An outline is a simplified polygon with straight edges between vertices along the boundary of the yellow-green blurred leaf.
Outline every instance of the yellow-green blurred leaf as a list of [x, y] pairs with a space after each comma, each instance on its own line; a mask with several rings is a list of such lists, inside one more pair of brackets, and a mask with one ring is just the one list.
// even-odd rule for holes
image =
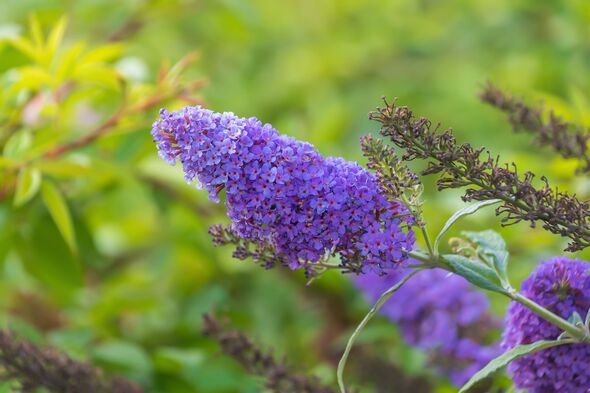
[[13, 166], [15, 163], [13, 160], [5, 157], [0, 156], [0, 169]]
[[42, 29], [39, 20], [36, 15], [32, 15], [30, 19], [31, 36], [32, 36], [33, 43], [39, 48], [43, 48], [44, 44], [44, 39]]
[[121, 56], [125, 47], [122, 43], [115, 43], [101, 46], [91, 50], [84, 54], [80, 60], [80, 64], [85, 65], [87, 64], [107, 62], [115, 59]]
[[[59, 177], [71, 177], [86, 176], [92, 173], [92, 169], [88, 166], [83, 164], [72, 161], [62, 160], [53, 160], [49, 161], [43, 161], [37, 165], [38, 169], [43, 173]], [[0, 160], [0, 167], [2, 165]]]
[[63, 81], [69, 78], [79, 64], [79, 60], [85, 46], [83, 43], [77, 43], [67, 50], [61, 59], [58, 65], [56, 72], [56, 77], [59, 81]]
[[33, 46], [30, 41], [21, 37], [17, 37], [12, 39], [9, 41], [12, 45], [15, 48], [23, 54], [28, 57], [32, 60], [39, 63], [41, 62], [43, 57], [43, 53]]
[[37, 193], [40, 187], [42, 177], [41, 172], [36, 168], [27, 167], [20, 170], [17, 179], [17, 183], [14, 198], [14, 205], [18, 207], [23, 205], [32, 199]]
[[26, 89], [38, 90], [44, 87], [55, 87], [57, 81], [53, 75], [43, 68], [39, 66], [26, 66], [18, 69], [18, 74], [19, 78], [17, 82], [12, 85], [11, 89], [13, 93], [15, 93], [21, 90]]
[[66, 29], [67, 23], [67, 17], [62, 17], [55, 25], [48, 37], [46, 51], [47, 51], [47, 55], [49, 59], [53, 58], [57, 50], [61, 43]]
[[77, 253], [77, 248], [74, 229], [69, 209], [63, 196], [56, 186], [48, 180], [43, 181], [41, 189], [43, 200], [61, 234], [72, 252]]
[[31, 133], [27, 130], [20, 130], [11, 136], [4, 146], [3, 155], [5, 159], [10, 159], [15, 160], [23, 157], [23, 156], [32, 145], [32, 137]]
[[118, 90], [121, 86], [120, 81], [121, 79], [118, 73], [113, 69], [100, 65], [89, 65], [85, 66], [77, 67], [72, 75], [73, 79], [83, 83], [93, 82], [102, 86]]

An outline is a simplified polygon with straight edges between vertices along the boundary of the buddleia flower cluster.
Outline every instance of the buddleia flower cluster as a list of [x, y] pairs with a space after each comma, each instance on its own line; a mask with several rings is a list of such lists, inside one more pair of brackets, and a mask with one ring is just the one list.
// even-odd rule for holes
[[323, 157], [312, 145], [278, 133], [270, 124], [262, 124], [257, 118], [242, 118], [230, 113], [217, 113], [195, 105], [172, 112], [162, 110], [151, 132], [162, 158], [172, 165], [180, 161], [187, 182], [198, 182], [208, 190], [211, 201], [219, 201], [221, 192], [225, 189], [227, 213], [232, 222], [232, 230], [240, 237], [259, 244], [270, 245], [291, 269], [308, 268], [330, 255], [340, 255], [341, 267], [348, 271], [380, 273], [403, 265], [407, 259], [407, 252], [413, 248], [415, 237], [410, 227], [412, 220], [401, 202], [388, 200], [381, 194], [375, 176], [355, 163], [332, 157]]
[[[477, 291], [462, 277], [450, 274], [442, 269], [429, 269], [419, 273], [401, 287], [380, 309], [380, 313], [399, 326], [401, 337], [409, 344], [428, 352], [430, 364], [442, 374], [447, 376], [454, 385], [461, 386], [478, 370], [501, 353], [499, 345], [490, 342], [498, 323], [489, 312], [489, 305], [485, 295]], [[383, 292], [401, 280], [408, 272], [393, 271], [382, 277], [371, 274], [354, 277], [354, 283], [370, 302], [375, 302]]]
[[[525, 389], [529, 393], [546, 393], [553, 392], [584, 393], [590, 391], [590, 344], [583, 343], [561, 345], [530, 354], [509, 364], [508, 369], [517, 388]], [[573, 260], [563, 257], [555, 257], [539, 264], [533, 273], [522, 284], [522, 294], [528, 298], [566, 319], [576, 312], [584, 317], [590, 308], [590, 266], [587, 261]], [[522, 344], [528, 344], [541, 340], [554, 340], [562, 333], [559, 328], [541, 318], [519, 303], [514, 302], [510, 304], [506, 318], [506, 325], [502, 345], [506, 350]]]

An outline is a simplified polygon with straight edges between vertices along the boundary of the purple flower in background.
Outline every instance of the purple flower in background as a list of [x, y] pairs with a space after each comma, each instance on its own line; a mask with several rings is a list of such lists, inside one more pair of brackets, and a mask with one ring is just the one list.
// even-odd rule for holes
[[[507, 368], [518, 388], [526, 389], [530, 393], [547, 393], [551, 392], [574, 393], [587, 393], [590, 388], [590, 344], [580, 343], [563, 345], [534, 353], [512, 362]], [[586, 261], [574, 260], [563, 257], [554, 257], [541, 263], [522, 285], [522, 294], [528, 298], [566, 319], [576, 311], [584, 318], [590, 306], [590, 266]], [[506, 349], [523, 344], [528, 344], [544, 339], [549, 340], [556, 339], [561, 333], [559, 328], [541, 318], [528, 309], [513, 301], [509, 306], [502, 346]]]
[[398, 217], [407, 211], [401, 203], [388, 201], [380, 192], [375, 176], [355, 163], [332, 157], [323, 157], [310, 144], [279, 134], [271, 125], [262, 123], [255, 118], [240, 118], [231, 113], [218, 113], [196, 106], [183, 108], [174, 112], [162, 111], [151, 132], [162, 158], [172, 165], [179, 161], [182, 165], [186, 180], [204, 185], [212, 201], [219, 201], [219, 193], [225, 188], [227, 212], [234, 230], [243, 238], [264, 244], [271, 244], [291, 268], [307, 267], [328, 254], [339, 254], [344, 267], [357, 271], [382, 273], [386, 269], [393, 269], [407, 261], [407, 251], [412, 249], [415, 241], [413, 232], [407, 228], [411, 223], [407, 214], [403, 220]]
[[[431, 269], [420, 272], [401, 287], [380, 309], [380, 313], [399, 326], [401, 336], [409, 344], [424, 350], [429, 354], [429, 362], [442, 374], [447, 376], [454, 385], [461, 386], [477, 371], [500, 353], [499, 345], [486, 345], [489, 336], [497, 325], [497, 321], [489, 314], [487, 297], [476, 290], [463, 278], [440, 269]], [[392, 271], [381, 277], [373, 274], [362, 275], [354, 278], [354, 283], [371, 303], [376, 302], [383, 292], [401, 280], [409, 272], [405, 271]]]

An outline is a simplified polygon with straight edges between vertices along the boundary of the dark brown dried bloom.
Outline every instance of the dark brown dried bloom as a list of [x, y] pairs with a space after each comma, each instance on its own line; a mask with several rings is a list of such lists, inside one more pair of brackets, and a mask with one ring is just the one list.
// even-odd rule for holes
[[204, 315], [203, 333], [218, 342], [223, 353], [233, 358], [245, 368], [249, 373], [263, 377], [265, 380], [265, 388], [273, 392], [282, 393], [337, 393], [333, 389], [322, 385], [317, 378], [292, 373], [289, 369], [283, 362], [279, 362], [271, 355], [264, 352], [254, 345], [248, 337], [239, 331], [227, 330], [215, 319], [209, 315]]
[[110, 379], [105, 377], [102, 372], [86, 363], [76, 361], [70, 358], [65, 354], [53, 349], [42, 349], [27, 341], [17, 341], [13, 333], [7, 330], [0, 330], [0, 380], [5, 381], [11, 380], [16, 382], [15, 388], [24, 393], [34, 392], [43, 387], [53, 393], [143, 393], [142, 389], [136, 384], [121, 378]]
[[475, 149], [469, 144], [458, 144], [450, 129], [438, 133], [438, 126], [433, 128], [431, 122], [425, 118], [417, 119], [407, 107], [385, 102], [386, 106], [371, 113], [369, 117], [382, 123], [381, 134], [390, 138], [393, 143], [399, 147], [405, 149], [402, 159], [407, 160], [421, 159], [428, 160], [428, 166], [421, 174], [439, 174], [438, 185], [439, 190], [454, 188], [468, 187], [463, 197], [463, 201], [501, 199], [504, 203], [495, 211], [498, 215], [503, 214], [502, 223], [508, 225], [527, 220], [533, 227], [536, 222], [541, 222], [544, 229], [571, 239], [566, 251], [580, 250], [590, 245], [590, 216], [588, 203], [578, 200], [576, 196], [551, 188], [545, 177], [541, 177], [541, 187], [533, 186], [534, 173], [529, 172], [519, 175], [515, 164], [499, 164], [499, 158], [492, 156], [482, 148]]
[[535, 142], [541, 146], [549, 145], [564, 158], [575, 158], [580, 160], [579, 172], [590, 173], [590, 156], [587, 151], [587, 147], [590, 131], [578, 125], [566, 122], [551, 110], [548, 115], [548, 119], [544, 119], [542, 108], [529, 106], [520, 99], [506, 93], [489, 82], [480, 95], [481, 100], [499, 109], [507, 114], [509, 120], [515, 131], [526, 131], [535, 135]]

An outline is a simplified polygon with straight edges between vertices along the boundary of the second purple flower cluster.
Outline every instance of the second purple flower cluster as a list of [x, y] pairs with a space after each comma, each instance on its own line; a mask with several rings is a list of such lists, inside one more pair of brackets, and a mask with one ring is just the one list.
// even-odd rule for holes
[[[388, 318], [398, 326], [402, 337], [408, 344], [424, 350], [428, 353], [430, 364], [450, 379], [454, 385], [461, 386], [478, 370], [501, 353], [499, 345], [489, 343], [499, 323], [488, 311], [489, 304], [485, 295], [477, 291], [463, 278], [440, 269], [432, 269], [420, 272], [403, 285], [381, 308], [380, 313]], [[384, 292], [402, 279], [408, 272], [394, 271], [381, 278], [375, 275], [366, 275], [355, 277], [354, 282], [370, 302], [374, 303]]]

